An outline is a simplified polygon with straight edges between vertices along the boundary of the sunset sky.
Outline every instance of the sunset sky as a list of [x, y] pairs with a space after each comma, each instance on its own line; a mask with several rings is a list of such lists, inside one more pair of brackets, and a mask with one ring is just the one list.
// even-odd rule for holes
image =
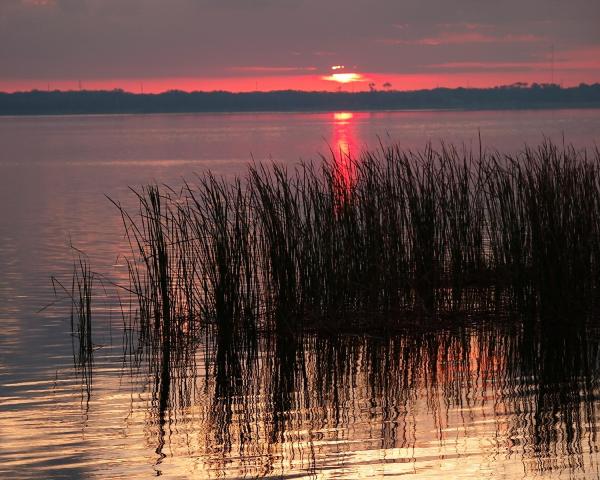
[[284, 89], [358, 91], [374, 87], [410, 90], [440, 86], [491, 86], [516, 82], [561, 83], [565, 86], [600, 81], [600, 0], [504, 0], [500, 1], [448, 0], [0, 0], [0, 90], [8, 91], [36, 89], [104, 89], [121, 88], [132, 91], [157, 92], [171, 89], [244, 91]]

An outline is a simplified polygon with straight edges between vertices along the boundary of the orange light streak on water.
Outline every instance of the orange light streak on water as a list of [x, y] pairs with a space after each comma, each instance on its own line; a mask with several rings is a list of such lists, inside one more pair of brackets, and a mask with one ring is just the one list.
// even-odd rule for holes
[[352, 155], [355, 148], [359, 141], [355, 121], [355, 114], [351, 112], [335, 112], [333, 115], [333, 136], [331, 144], [334, 150], [336, 173], [337, 173], [341, 197], [345, 197], [350, 191], [355, 180], [355, 169], [353, 164]]

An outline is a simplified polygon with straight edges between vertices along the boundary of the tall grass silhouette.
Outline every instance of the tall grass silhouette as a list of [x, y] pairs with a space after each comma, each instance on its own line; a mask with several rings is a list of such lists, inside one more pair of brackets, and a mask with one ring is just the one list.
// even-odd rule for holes
[[406, 322], [427, 322], [434, 318], [450, 318], [458, 312], [479, 313], [526, 309], [538, 313], [527, 318], [546, 319], [541, 313], [567, 309], [593, 310], [600, 276], [600, 152], [587, 153], [547, 143], [509, 157], [495, 152], [472, 153], [449, 146], [414, 152], [391, 146], [364, 153], [357, 159], [323, 158], [321, 162], [303, 163], [291, 169], [280, 165], [251, 165], [245, 177], [227, 181], [207, 173], [177, 190], [150, 184], [136, 192], [140, 205], [136, 216], [120, 208], [132, 249], [130, 275], [142, 323], [159, 330], [194, 336], [199, 325], [214, 324], [224, 342], [250, 341], [257, 331], [283, 332], [300, 328], [332, 330], [390, 329]]

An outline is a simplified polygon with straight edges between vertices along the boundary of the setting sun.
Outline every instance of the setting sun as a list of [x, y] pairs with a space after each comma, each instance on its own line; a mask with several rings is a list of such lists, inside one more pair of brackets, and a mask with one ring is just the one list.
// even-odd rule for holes
[[356, 73], [334, 73], [330, 75], [323, 77], [325, 80], [334, 81], [340, 83], [348, 83], [355, 82], [363, 80], [363, 75]]
[[333, 73], [327, 76], [323, 76], [322, 79], [327, 81], [331, 81], [343, 84], [361, 81], [365, 79], [362, 74], [349, 72], [344, 71], [346, 67], [340, 64], [331, 66], [331, 70], [337, 73]]

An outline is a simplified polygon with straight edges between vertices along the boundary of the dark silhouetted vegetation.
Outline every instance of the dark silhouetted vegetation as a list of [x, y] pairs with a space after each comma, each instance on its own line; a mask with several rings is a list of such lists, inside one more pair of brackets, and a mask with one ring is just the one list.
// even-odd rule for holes
[[513, 85], [482, 89], [472, 88], [439, 88], [431, 90], [406, 91], [330, 92], [281, 91], [236, 93], [222, 91], [208, 92], [193, 92], [173, 91], [157, 94], [136, 94], [120, 90], [106, 91], [39, 91], [8, 93], [0, 93], [0, 115], [63, 114], [171, 113], [196, 112], [292, 111], [440, 109], [508, 109], [531, 108], [579, 108], [600, 107], [600, 84], [563, 88], [554, 84], [534, 84], [530, 86]]
[[250, 166], [247, 177], [229, 182], [208, 174], [178, 190], [150, 185], [137, 192], [141, 211], [134, 217], [122, 209], [123, 220], [136, 254], [130, 261], [131, 277], [142, 321], [156, 329], [194, 332], [196, 324], [215, 323], [224, 342], [240, 341], [257, 331], [287, 332], [298, 329], [333, 330], [391, 329], [403, 324], [462, 313], [494, 314], [500, 311], [532, 311], [538, 319], [553, 318], [558, 311], [594, 311], [600, 279], [600, 152], [587, 153], [547, 143], [514, 156], [486, 153], [460, 152], [453, 147], [412, 153], [393, 146], [365, 153], [358, 159], [334, 156], [319, 163], [304, 163], [291, 170], [281, 166]]

